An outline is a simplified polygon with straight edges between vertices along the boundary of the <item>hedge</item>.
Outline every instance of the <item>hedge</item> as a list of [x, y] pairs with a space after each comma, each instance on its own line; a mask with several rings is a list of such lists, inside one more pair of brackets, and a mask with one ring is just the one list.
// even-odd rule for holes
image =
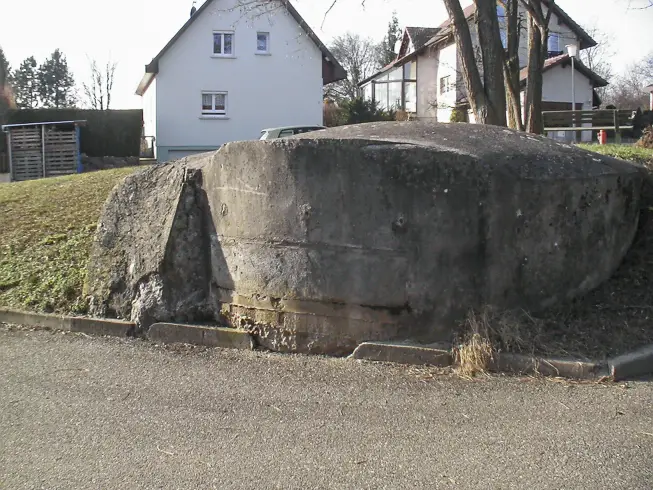
[[81, 152], [93, 157], [113, 156], [118, 157], [139, 156], [140, 150], [143, 121], [143, 111], [139, 109], [129, 110], [86, 110], [74, 108], [70, 109], [41, 109], [9, 110], [6, 116], [6, 124], [16, 124], [57, 121], [86, 120], [86, 125], [81, 127], [80, 142]]

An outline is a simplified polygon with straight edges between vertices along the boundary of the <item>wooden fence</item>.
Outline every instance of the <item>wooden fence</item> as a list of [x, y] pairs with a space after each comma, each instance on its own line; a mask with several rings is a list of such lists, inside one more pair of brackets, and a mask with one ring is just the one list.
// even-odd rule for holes
[[52, 176], [72, 174], [76, 172], [78, 157], [76, 130], [64, 130], [42, 126], [11, 128], [9, 142], [10, 140], [11, 177], [13, 181], [20, 181], [36, 179]]

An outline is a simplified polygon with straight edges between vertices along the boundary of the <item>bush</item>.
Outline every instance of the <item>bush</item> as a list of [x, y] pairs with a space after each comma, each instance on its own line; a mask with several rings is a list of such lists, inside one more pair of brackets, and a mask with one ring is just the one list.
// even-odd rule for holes
[[637, 142], [635, 146], [642, 148], [649, 149], [653, 149], [653, 126], [649, 126], [644, 129], [641, 138]]
[[386, 111], [380, 108], [377, 102], [370, 100], [366, 100], [362, 98], [356, 98], [344, 102], [341, 106], [343, 113], [344, 124], [355, 124], [382, 121], [391, 121], [395, 120], [395, 111]]
[[83, 120], [87, 121], [86, 125], [80, 128], [80, 140], [81, 152], [92, 157], [111, 156], [118, 157], [139, 156], [143, 123], [143, 110], [86, 110], [71, 108], [69, 109], [44, 109], [10, 110], [7, 114], [7, 124], [17, 124], [58, 121]]
[[467, 117], [467, 113], [464, 109], [456, 107], [452, 111], [450, 117], [450, 122], [453, 123], [468, 122]]

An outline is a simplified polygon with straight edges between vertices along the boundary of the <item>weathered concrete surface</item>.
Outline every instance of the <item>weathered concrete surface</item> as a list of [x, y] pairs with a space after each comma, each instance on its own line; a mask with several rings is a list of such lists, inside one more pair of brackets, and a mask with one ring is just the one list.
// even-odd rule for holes
[[610, 369], [610, 373], [615, 380], [640, 377], [653, 374], [653, 345], [648, 345], [636, 351], [625, 354], [609, 360], [608, 363]]
[[445, 344], [437, 344], [427, 345], [407, 343], [385, 342], [362, 342], [354, 351], [350, 357], [354, 359], [417, 365], [427, 365], [441, 367], [447, 367], [451, 365], [453, 361], [451, 353]]
[[166, 343], [179, 343], [199, 345], [213, 347], [230, 348], [252, 350], [254, 345], [251, 335], [245, 332], [231, 328], [214, 328], [188, 325], [165, 323], [156, 323], [151, 325], [148, 331], [148, 338], [152, 341]]
[[149, 169], [129, 176], [113, 190], [107, 201], [98, 228], [89, 266], [87, 286], [91, 297], [90, 310], [94, 315], [133, 319], [139, 326], [148, 326], [157, 321], [174, 320], [180, 322], [196, 321], [211, 316], [213, 309], [207, 305], [207, 285], [210, 280], [208, 268], [209, 258], [209, 245], [204, 223], [208, 215], [200, 186], [201, 174], [188, 168], [189, 158], [177, 165], [167, 165]]
[[110, 198], [100, 225], [89, 276], [89, 293], [93, 296], [94, 312], [130, 318], [145, 328], [155, 321], [224, 321], [255, 334], [259, 344], [277, 350], [349, 353], [362, 341], [405, 339], [436, 341], [448, 337], [452, 324], [470, 308], [488, 304], [537, 310], [590, 290], [612, 275], [630, 245], [637, 226], [642, 178], [636, 166], [538, 137], [490, 126], [410, 122], [369, 124], [333, 129], [280, 140], [229, 143], [213, 154], [191, 157], [132, 176]]

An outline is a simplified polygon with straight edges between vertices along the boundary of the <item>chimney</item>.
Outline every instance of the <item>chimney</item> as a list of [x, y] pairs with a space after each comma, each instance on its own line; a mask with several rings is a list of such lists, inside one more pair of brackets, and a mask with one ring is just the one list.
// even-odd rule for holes
[[192, 17], [195, 13], [197, 10], [196, 5], [196, 1], [194, 0], [192, 3], [192, 5], [190, 13], [190, 17]]

